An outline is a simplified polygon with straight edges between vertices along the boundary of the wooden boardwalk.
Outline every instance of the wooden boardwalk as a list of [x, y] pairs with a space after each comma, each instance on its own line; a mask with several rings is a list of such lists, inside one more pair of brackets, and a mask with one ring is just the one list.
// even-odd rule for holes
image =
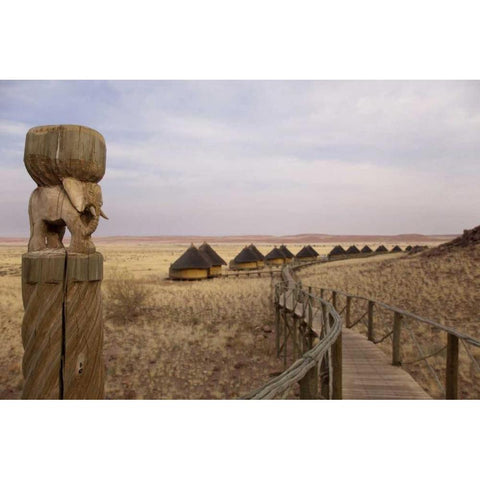
[[343, 354], [342, 368], [343, 372], [343, 399], [376, 399], [380, 400], [395, 399], [427, 399], [431, 398], [415, 381], [409, 374], [400, 367], [392, 366], [391, 361], [379, 348], [360, 334], [348, 329], [343, 328], [342, 334]]
[[[286, 398], [293, 387], [299, 383], [299, 398], [304, 399], [314, 399], [319, 397], [329, 399], [383, 399], [418, 400], [431, 398], [401, 366], [401, 332], [406, 320], [428, 325], [446, 333], [446, 344], [437, 351], [425, 356], [414, 333], [409, 327], [413, 343], [417, 345], [420, 356], [411, 362], [425, 361], [439, 383], [442, 382], [427, 359], [446, 350], [445, 386], [443, 398], [458, 399], [459, 355], [459, 348], [461, 343], [470, 359], [470, 368], [475, 367], [480, 370], [480, 364], [469, 348], [480, 348], [480, 340], [436, 322], [368, 298], [326, 288], [304, 287], [293, 272], [307, 265], [288, 265], [281, 270], [283, 281], [275, 284], [275, 342], [277, 357], [283, 359], [285, 371], [242, 398], [260, 399]], [[393, 321], [391, 330], [381, 338], [375, 340], [375, 313], [378, 307], [390, 313]], [[362, 320], [367, 328], [367, 338], [351, 329]], [[388, 355], [376, 344], [384, 341], [391, 342], [391, 349]], [[359, 318], [352, 318], [352, 305], [355, 301], [355, 317], [364, 312]], [[289, 359], [293, 361], [287, 369]]]
[[[346, 328], [342, 328], [342, 381], [343, 399], [356, 399], [360, 400], [371, 399], [383, 400], [392, 399], [432, 399], [415, 381], [407, 372], [400, 367], [391, 365], [391, 359], [377, 346], [363, 335]], [[304, 318], [306, 313], [304, 304], [300, 303], [294, 304], [292, 295], [279, 299], [279, 304], [286, 307], [288, 311], [294, 312], [298, 318]], [[312, 323], [313, 330], [318, 332], [321, 324], [319, 317], [319, 310], [314, 315]]]

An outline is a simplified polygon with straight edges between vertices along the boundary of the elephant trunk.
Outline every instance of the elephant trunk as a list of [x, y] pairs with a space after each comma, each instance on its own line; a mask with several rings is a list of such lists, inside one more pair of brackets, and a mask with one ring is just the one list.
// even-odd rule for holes
[[98, 226], [99, 222], [99, 214], [96, 213], [93, 217], [91, 221], [85, 226], [85, 228], [84, 232], [85, 236], [89, 236], [95, 231]]

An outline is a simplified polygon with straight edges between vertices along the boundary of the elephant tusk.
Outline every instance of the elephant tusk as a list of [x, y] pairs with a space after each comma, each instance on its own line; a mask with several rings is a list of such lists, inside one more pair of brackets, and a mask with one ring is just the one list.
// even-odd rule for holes
[[104, 218], [108, 220], [109, 219], [102, 210], [100, 207], [100, 215]]
[[92, 205], [89, 210], [93, 217], [97, 216], [96, 215], [96, 211], [94, 207]]

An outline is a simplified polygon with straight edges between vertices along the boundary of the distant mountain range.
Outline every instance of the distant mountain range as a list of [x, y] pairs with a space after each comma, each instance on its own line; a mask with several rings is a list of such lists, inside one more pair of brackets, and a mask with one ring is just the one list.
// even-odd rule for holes
[[[94, 241], [99, 244], [114, 243], [162, 243], [166, 244], [171, 243], [201, 243], [205, 241], [211, 243], [231, 243], [240, 244], [257, 243], [280, 244], [284, 243], [289, 244], [306, 244], [311, 243], [315, 244], [346, 243], [399, 243], [403, 244], [408, 243], [420, 244], [425, 243], [450, 241], [459, 234], [430, 235], [425, 235], [413, 233], [394, 235], [339, 235], [325, 234], [305, 233], [303, 234], [276, 236], [272, 235], [249, 235], [215, 236], [181, 235], [175, 236], [121, 236], [99, 237], [94, 236]], [[0, 237], [0, 243], [17, 244], [27, 243], [28, 239], [19, 237]]]

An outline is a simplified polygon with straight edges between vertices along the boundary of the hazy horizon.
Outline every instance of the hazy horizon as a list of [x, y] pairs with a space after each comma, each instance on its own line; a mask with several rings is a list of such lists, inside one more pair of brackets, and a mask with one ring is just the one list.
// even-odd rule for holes
[[88, 125], [104, 135], [107, 146], [107, 170], [102, 182], [104, 209], [110, 220], [101, 222], [95, 236], [183, 236], [298, 235], [302, 232], [325, 232], [329, 235], [396, 235], [410, 232], [427, 235], [451, 235], [479, 224], [480, 199], [478, 194], [480, 137], [480, 82], [476, 81], [0, 81], [0, 147], [3, 184], [0, 194], [1, 237], [28, 237], [28, 199], [35, 185], [23, 166], [24, 140], [29, 127], [62, 123]]

